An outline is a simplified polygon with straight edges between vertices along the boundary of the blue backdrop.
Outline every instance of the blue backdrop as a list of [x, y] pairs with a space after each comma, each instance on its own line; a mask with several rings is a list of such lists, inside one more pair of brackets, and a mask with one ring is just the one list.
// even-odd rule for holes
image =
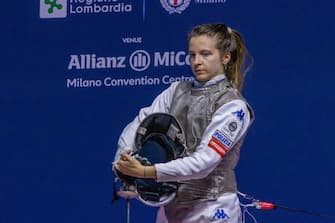
[[[254, 66], [246, 79], [244, 94], [256, 112], [256, 119], [246, 139], [237, 171], [239, 190], [260, 199], [291, 207], [328, 214], [335, 215], [333, 189], [335, 185], [334, 174], [335, 168], [333, 139], [334, 130], [335, 96], [333, 85], [335, 78], [333, 70], [334, 59], [335, 17], [333, 11], [335, 4], [330, 1], [294, 1], [190, 0], [160, 1], [138, 0], [67, 0], [47, 1], [30, 0], [19, 3], [8, 1], [2, 2], [1, 37], [0, 104], [1, 108], [0, 125], [0, 172], [0, 222], [8, 223], [21, 222], [47, 223], [60, 222], [126, 222], [126, 203], [123, 199], [112, 205], [112, 175], [110, 164], [114, 157], [118, 137], [124, 126], [131, 121], [141, 107], [150, 104], [153, 98], [173, 81], [192, 77], [187, 60], [187, 32], [196, 24], [212, 22], [223, 22], [241, 32], [255, 60]], [[335, 222], [330, 218], [323, 218], [281, 210], [265, 211], [250, 209], [260, 222], [272, 223], [293, 222], [313, 223], [318, 222]], [[156, 210], [135, 200], [131, 202], [131, 222], [153, 222]]]

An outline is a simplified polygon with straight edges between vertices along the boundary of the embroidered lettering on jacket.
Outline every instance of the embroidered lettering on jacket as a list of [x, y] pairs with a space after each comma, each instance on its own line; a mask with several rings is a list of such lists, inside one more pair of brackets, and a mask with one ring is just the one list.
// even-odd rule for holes
[[232, 141], [220, 131], [218, 130], [216, 130], [212, 136], [212, 137], [207, 145], [211, 148], [216, 152], [222, 157], [225, 155], [232, 146]]

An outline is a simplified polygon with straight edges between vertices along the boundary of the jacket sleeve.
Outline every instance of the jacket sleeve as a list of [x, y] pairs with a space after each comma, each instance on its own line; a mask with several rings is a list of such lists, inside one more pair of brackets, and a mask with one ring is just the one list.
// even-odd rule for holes
[[155, 164], [157, 175], [157, 181], [161, 182], [166, 181], [175, 181], [204, 178], [221, 162], [225, 155], [246, 132], [250, 123], [250, 113], [244, 101], [237, 99], [223, 105], [213, 114], [212, 120], [205, 130], [199, 145], [197, 146], [196, 151], [189, 156], [171, 161], [166, 163]]

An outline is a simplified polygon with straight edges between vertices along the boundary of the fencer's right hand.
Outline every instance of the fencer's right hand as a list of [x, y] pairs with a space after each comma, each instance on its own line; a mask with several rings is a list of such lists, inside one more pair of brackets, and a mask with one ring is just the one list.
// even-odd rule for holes
[[[122, 177], [118, 174], [120, 174], [115, 166], [115, 161], [112, 166], [112, 169], [114, 173], [116, 179], [115, 183], [116, 183], [117, 192], [115, 193], [120, 197], [121, 197], [125, 199], [131, 199], [136, 198], [138, 197], [138, 193], [136, 191], [136, 187], [135, 182], [130, 182], [130, 180], [126, 178], [128, 176], [123, 175], [123, 177]], [[129, 155], [130, 151], [129, 151], [124, 152]]]
[[119, 161], [118, 161], [113, 164], [115, 168], [123, 174], [125, 174], [125, 175], [137, 178], [141, 178], [145, 177], [145, 168], [141, 163], [140, 161], [130, 155], [130, 151], [127, 151], [120, 154], [120, 158]]

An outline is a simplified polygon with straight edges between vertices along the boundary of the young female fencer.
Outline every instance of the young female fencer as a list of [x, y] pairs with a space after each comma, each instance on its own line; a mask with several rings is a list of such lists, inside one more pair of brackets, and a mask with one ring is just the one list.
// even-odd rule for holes
[[[179, 186], [175, 197], [168, 204], [160, 207], [156, 219], [156, 223], [168, 223], [221, 222], [236, 223], [241, 222], [241, 213], [234, 170], [239, 159], [240, 149], [248, 129], [254, 118], [253, 112], [246, 100], [241, 94], [244, 78], [247, 71], [245, 64], [247, 55], [247, 50], [240, 33], [221, 23], [201, 25], [194, 27], [188, 36], [190, 66], [195, 77], [194, 81], [175, 82], [155, 98], [151, 106], [142, 108], [134, 120], [126, 126], [120, 137], [113, 167], [123, 174], [139, 178], [149, 178], [154, 179], [158, 182], [179, 182]], [[179, 121], [185, 134], [186, 144], [186, 150], [182, 157], [165, 163], [157, 163], [149, 166], [143, 165], [128, 153], [134, 148], [134, 137], [140, 122], [149, 115], [157, 112], [171, 114]]]

